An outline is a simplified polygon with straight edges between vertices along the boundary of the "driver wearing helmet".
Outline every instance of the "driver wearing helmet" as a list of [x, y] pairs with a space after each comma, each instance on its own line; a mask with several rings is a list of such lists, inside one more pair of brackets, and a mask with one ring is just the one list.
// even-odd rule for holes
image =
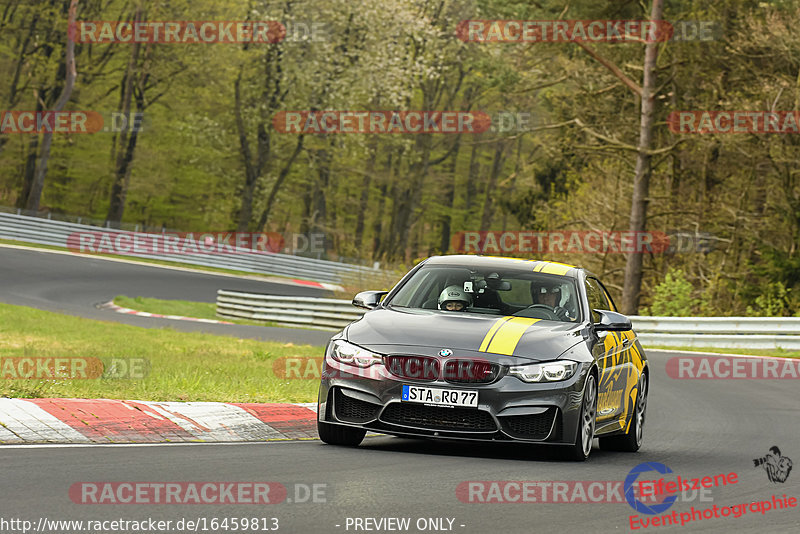
[[562, 298], [561, 287], [558, 283], [542, 282], [533, 282], [530, 287], [530, 290], [533, 303], [546, 306], [551, 309], [561, 320], [568, 321], [573, 321], [566, 309], [560, 306]]
[[471, 304], [471, 296], [463, 291], [463, 289], [457, 285], [451, 285], [444, 289], [440, 294], [438, 301], [439, 309], [447, 311], [462, 311]]

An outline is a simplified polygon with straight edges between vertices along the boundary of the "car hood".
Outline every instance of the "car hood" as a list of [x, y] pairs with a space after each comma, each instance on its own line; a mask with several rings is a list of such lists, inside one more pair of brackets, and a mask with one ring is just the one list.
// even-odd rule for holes
[[412, 350], [416, 353], [434, 355], [441, 349], [449, 349], [458, 353], [472, 356], [481, 355], [485, 357], [492, 355], [511, 356], [540, 361], [554, 359], [583, 340], [580, 324], [490, 315], [445, 312], [414, 309], [377, 309], [365, 313], [363, 317], [349, 326], [344, 333], [346, 339], [350, 342], [376, 352], [386, 354]]

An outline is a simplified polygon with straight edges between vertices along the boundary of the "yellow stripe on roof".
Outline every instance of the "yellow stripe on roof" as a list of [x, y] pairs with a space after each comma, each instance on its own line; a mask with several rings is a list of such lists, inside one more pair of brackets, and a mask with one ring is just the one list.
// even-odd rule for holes
[[534, 270], [536, 272], [546, 273], [547, 274], [564, 275], [572, 269], [576, 267], [571, 265], [555, 262], [546, 262], [538, 271]]

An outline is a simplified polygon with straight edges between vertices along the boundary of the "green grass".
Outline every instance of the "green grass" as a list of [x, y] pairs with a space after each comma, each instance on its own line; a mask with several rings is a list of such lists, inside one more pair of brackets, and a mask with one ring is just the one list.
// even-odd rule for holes
[[656, 349], [680, 351], [695, 352], [707, 352], [733, 354], [741, 354], [746, 355], [779, 357], [790, 358], [800, 358], [800, 351], [793, 351], [781, 349], [753, 349], [731, 348], [703, 347], [676, 347], [654, 346], [647, 345], [643, 349]]
[[219, 320], [239, 324], [265, 326], [278, 326], [275, 322], [255, 321], [216, 316], [216, 303], [208, 303], [178, 300], [165, 300], [153, 298], [118, 296], [113, 299], [114, 304], [139, 311], [164, 315], [176, 315], [188, 317]]
[[228, 320], [216, 316], [216, 305], [213, 303], [208, 303], [177, 300], [164, 300], [151, 298], [139, 297], [132, 298], [125, 296], [116, 296], [113, 301], [116, 305], [146, 312], [167, 315], [175, 315], [198, 318], [224, 320]]
[[108, 370], [112, 358], [144, 358], [149, 364], [149, 371], [144, 379], [116, 378], [41, 380], [0, 378], [0, 396], [26, 398], [46, 397], [105, 398], [163, 401], [282, 402], [312, 402], [316, 400], [319, 379], [314, 377], [304, 380], [283, 378], [272, 369], [283, 369], [280, 358], [303, 357], [321, 358], [324, 348], [286, 343], [247, 340], [210, 334], [177, 332], [170, 329], [149, 329], [81, 318], [7, 304], [0, 304], [0, 376], [7, 377], [8, 358], [29, 357], [58, 358], [93, 357], [102, 360]]

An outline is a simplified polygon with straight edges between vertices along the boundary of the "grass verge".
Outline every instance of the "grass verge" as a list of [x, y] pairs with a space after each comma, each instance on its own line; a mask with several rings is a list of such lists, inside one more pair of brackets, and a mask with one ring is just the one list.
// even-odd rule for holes
[[694, 352], [707, 352], [731, 354], [737, 354], [759, 356], [765, 356], [789, 358], [800, 358], [800, 351], [793, 351], [781, 349], [753, 349], [731, 348], [701, 347], [677, 347], [655, 346], [646, 345], [643, 349], [655, 349]]
[[220, 320], [239, 324], [263, 326], [278, 326], [277, 323], [262, 321], [255, 321], [216, 316], [216, 303], [208, 303], [178, 300], [165, 300], [153, 298], [118, 296], [113, 299], [113, 303], [119, 306], [145, 312], [163, 315], [174, 315], [197, 318]]
[[[281, 378], [282, 358], [320, 358], [323, 348], [287, 343], [257, 341], [208, 334], [176, 332], [170, 329], [149, 329], [81, 318], [19, 306], [0, 303], [0, 396], [26, 398], [55, 397], [128, 399], [162, 401], [281, 402], [314, 402], [320, 379], [310, 376], [306, 380]], [[113, 359], [145, 359], [148, 369], [145, 378], [48, 379], [44, 380], [13, 378], [30, 367], [21, 367], [21, 358], [99, 358], [108, 371]]]

